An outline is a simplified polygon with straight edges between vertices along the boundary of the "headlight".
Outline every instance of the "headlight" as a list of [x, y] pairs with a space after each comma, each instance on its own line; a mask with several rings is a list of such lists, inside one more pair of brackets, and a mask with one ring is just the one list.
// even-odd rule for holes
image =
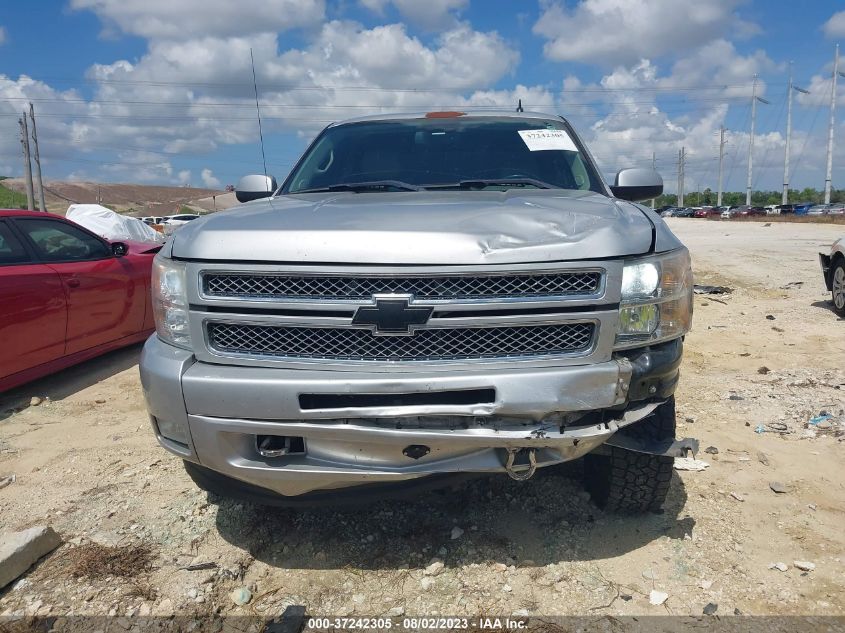
[[685, 334], [691, 328], [692, 312], [693, 280], [688, 250], [684, 248], [665, 254], [626, 262], [623, 270], [622, 291], [615, 348], [620, 349], [640, 346], [676, 338]]
[[152, 303], [157, 334], [161, 340], [172, 345], [189, 349], [191, 345], [186, 284], [185, 264], [168, 258], [162, 258], [156, 257], [153, 262], [152, 277]]

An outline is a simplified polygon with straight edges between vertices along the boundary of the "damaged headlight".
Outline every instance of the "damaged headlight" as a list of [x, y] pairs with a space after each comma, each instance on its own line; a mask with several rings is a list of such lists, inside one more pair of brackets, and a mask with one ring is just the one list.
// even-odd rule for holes
[[689, 331], [692, 319], [693, 281], [689, 251], [685, 248], [668, 253], [626, 262], [623, 270], [622, 291], [615, 348], [620, 349], [640, 346], [676, 338]]
[[157, 334], [161, 340], [172, 345], [189, 349], [191, 348], [186, 280], [185, 264], [168, 258], [161, 258], [157, 256], [154, 260], [152, 270], [152, 303]]

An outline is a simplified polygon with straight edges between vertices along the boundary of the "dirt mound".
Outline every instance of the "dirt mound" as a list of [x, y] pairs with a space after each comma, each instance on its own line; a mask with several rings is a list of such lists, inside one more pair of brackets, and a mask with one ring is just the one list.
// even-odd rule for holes
[[[223, 193], [212, 189], [120, 183], [107, 183], [48, 181], [45, 185], [45, 198], [49, 212], [64, 213], [70, 203], [100, 203], [119, 212], [135, 212], [140, 215], [166, 215], [177, 213], [181, 207], [195, 200]], [[23, 179], [14, 178], [3, 181], [4, 186], [16, 191], [25, 192], [25, 184]]]

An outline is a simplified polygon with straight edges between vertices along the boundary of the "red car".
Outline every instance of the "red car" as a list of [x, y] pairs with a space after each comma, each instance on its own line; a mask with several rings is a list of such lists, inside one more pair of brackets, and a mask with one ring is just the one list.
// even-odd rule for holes
[[714, 207], [703, 207], [699, 209], [696, 209], [694, 213], [694, 217], [699, 218], [708, 218], [712, 216], [718, 216], [722, 213], [720, 210]]
[[0, 209], [0, 392], [112, 350], [143, 340], [154, 330], [150, 288], [152, 260], [160, 245], [129, 242], [109, 242], [65, 218], [47, 213]]

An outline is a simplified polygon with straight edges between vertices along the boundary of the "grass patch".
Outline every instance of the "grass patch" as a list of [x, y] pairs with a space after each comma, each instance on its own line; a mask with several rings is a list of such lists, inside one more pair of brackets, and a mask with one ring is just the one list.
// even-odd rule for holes
[[8, 188], [0, 182], [0, 208], [15, 209], [27, 209], [27, 199], [26, 195]]
[[121, 577], [128, 578], [150, 571], [152, 567], [153, 555], [151, 547], [147, 544], [108, 547], [95, 543], [87, 543], [69, 551], [67, 555], [71, 564], [71, 574], [75, 577], [85, 576], [91, 578]]

